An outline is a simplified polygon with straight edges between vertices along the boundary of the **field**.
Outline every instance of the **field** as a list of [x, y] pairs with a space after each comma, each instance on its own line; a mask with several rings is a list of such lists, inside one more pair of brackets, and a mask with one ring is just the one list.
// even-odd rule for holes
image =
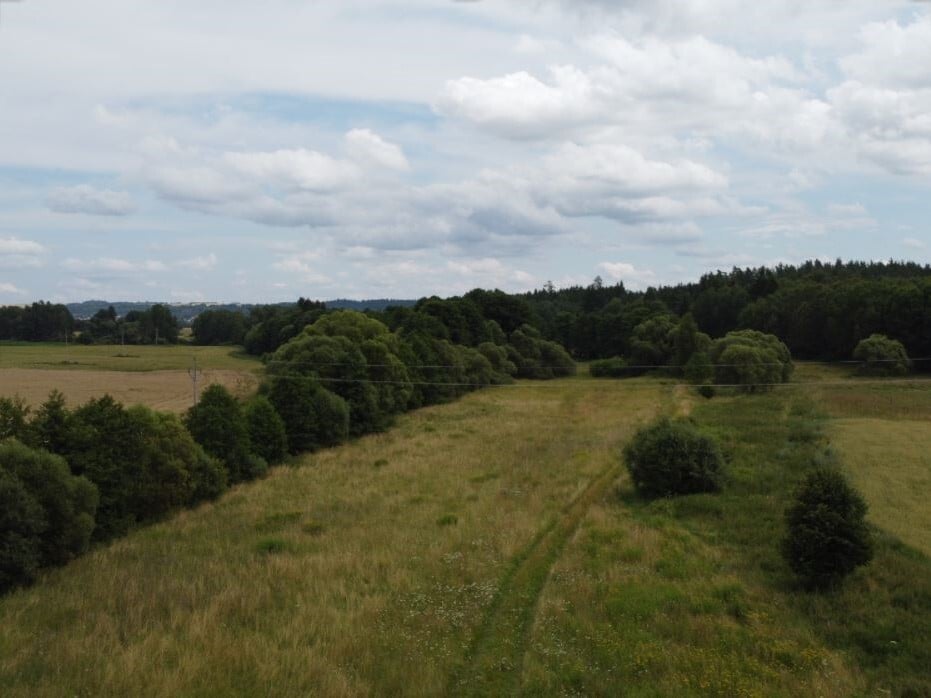
[[[850, 438], [864, 431], [829, 416], [842, 409], [832, 386], [779, 389], [765, 395], [696, 398], [668, 381], [646, 378], [613, 382], [580, 378], [491, 389], [403, 416], [393, 430], [299, 459], [259, 482], [235, 488], [218, 501], [142, 530], [46, 575], [36, 586], [0, 600], [0, 684], [10, 696], [336, 695], [927, 695], [931, 688], [931, 564], [926, 556], [879, 529], [875, 561], [838, 591], [819, 596], [799, 591], [778, 553], [782, 513], [796, 482], [832, 441], [841, 452], [862, 448]], [[620, 465], [619, 449], [637, 426], [658, 413], [687, 413], [722, 439], [729, 460], [726, 492], [648, 503], [635, 496]], [[929, 434], [914, 425], [915, 449], [898, 451], [893, 463], [919, 489]], [[894, 504], [920, 528], [928, 489]], [[848, 463], [864, 493], [889, 473]], [[879, 506], [871, 501], [873, 522], [894, 534]], [[848, 391], [874, 390], [853, 380]]]
[[195, 357], [202, 373], [199, 385], [201, 389], [213, 383], [222, 384], [238, 395], [245, 396], [256, 390], [261, 363], [225, 347], [172, 346], [168, 347], [133, 346], [66, 346], [62, 344], [30, 344], [0, 343], [0, 397], [18, 395], [34, 406], [41, 403], [54, 388], [64, 394], [69, 404], [76, 405], [107, 393], [127, 405], [142, 404], [162, 411], [181, 412], [190, 407], [193, 397], [189, 371]]

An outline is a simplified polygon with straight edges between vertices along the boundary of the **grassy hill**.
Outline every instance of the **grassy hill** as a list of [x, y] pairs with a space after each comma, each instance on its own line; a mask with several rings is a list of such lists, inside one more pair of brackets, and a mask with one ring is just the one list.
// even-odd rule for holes
[[[842, 590], [817, 597], [799, 590], [778, 554], [782, 512], [796, 482], [833, 437], [848, 447], [831, 411], [870, 384], [789, 388], [762, 395], [721, 397], [701, 402], [670, 382], [647, 378], [614, 382], [580, 378], [491, 389], [401, 417], [393, 430], [313, 455], [252, 485], [235, 488], [217, 502], [140, 531], [48, 574], [36, 586], [0, 600], [0, 682], [6, 695], [512, 695], [777, 695], [926, 694], [931, 688], [931, 564], [924, 554], [879, 531], [876, 561], [853, 576]], [[646, 503], [635, 497], [620, 464], [619, 449], [637, 426], [659, 413], [687, 413], [722, 438], [729, 458], [725, 493]], [[873, 460], [854, 466], [863, 489], [891, 467], [917, 468], [908, 452], [881, 470]], [[927, 495], [900, 504], [920, 511]], [[914, 429], [915, 436], [931, 447], [931, 435]]]

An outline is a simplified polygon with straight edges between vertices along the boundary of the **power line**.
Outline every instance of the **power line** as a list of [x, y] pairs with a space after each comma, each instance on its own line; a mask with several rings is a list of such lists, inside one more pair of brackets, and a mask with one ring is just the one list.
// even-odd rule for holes
[[[378, 368], [400, 368], [447, 369], [466, 368], [462, 365], [452, 364], [409, 364], [402, 362], [395, 364], [378, 364], [354, 362], [328, 362], [273, 360], [262, 362], [266, 366], [279, 364], [289, 366]], [[792, 363], [796, 365], [870, 365], [884, 363], [900, 363], [901, 359], [872, 359], [867, 361], [849, 360], [800, 360]], [[740, 363], [710, 363], [702, 364], [702, 368], [733, 368], [750, 366], [765, 367], [783, 367], [785, 362], [765, 362], [752, 364]], [[682, 369], [685, 365], [675, 364], [625, 364], [620, 370]], [[535, 369], [557, 370], [566, 368], [565, 366], [543, 365], [534, 365]], [[912, 363], [931, 361], [931, 357], [909, 358], [908, 361]], [[591, 363], [597, 360], [574, 363]]]

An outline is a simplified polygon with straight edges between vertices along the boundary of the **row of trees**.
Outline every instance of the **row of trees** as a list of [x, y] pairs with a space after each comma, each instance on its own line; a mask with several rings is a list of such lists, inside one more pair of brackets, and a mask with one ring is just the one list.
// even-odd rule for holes
[[178, 341], [179, 324], [167, 306], [158, 303], [143, 311], [132, 311], [120, 318], [112, 306], [100, 310], [88, 320], [76, 320], [65, 305], [40, 302], [27, 306], [0, 306], [0, 340], [49, 342], [50, 341], [113, 344], [139, 344], [174, 343]]
[[267, 358], [267, 378], [258, 395], [243, 403], [218, 384], [207, 387], [198, 403], [181, 418], [139, 406], [126, 408], [107, 395], [71, 410], [57, 391], [33, 413], [20, 399], [0, 398], [0, 590], [31, 582], [40, 567], [61, 564], [85, 551], [91, 543], [108, 541], [172, 511], [217, 497], [230, 485], [255, 479], [289, 455], [335, 445], [353, 436], [386, 429], [398, 413], [428, 404], [449, 400], [479, 387], [511, 381], [515, 375], [546, 377], [571, 374], [575, 367], [566, 352], [525, 325], [507, 335], [499, 328], [489, 328], [500, 342], [468, 347], [418, 331], [393, 332], [380, 321], [354, 311], [339, 311], [322, 315]]

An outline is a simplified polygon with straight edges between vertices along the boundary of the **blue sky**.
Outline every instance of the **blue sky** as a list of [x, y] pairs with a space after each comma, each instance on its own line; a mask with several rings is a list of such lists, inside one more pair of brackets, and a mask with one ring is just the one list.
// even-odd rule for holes
[[590, 282], [597, 275], [635, 288], [695, 279], [708, 270], [820, 258], [929, 260], [929, 195], [931, 188], [931, 4], [911, 2], [750, 3], [739, 0], [444, 0], [308, 2], [221, 0], [27, 0], [3, 4], [0, 22], [0, 304], [48, 300], [274, 301], [307, 298], [455, 295], [477, 286], [519, 290]]

